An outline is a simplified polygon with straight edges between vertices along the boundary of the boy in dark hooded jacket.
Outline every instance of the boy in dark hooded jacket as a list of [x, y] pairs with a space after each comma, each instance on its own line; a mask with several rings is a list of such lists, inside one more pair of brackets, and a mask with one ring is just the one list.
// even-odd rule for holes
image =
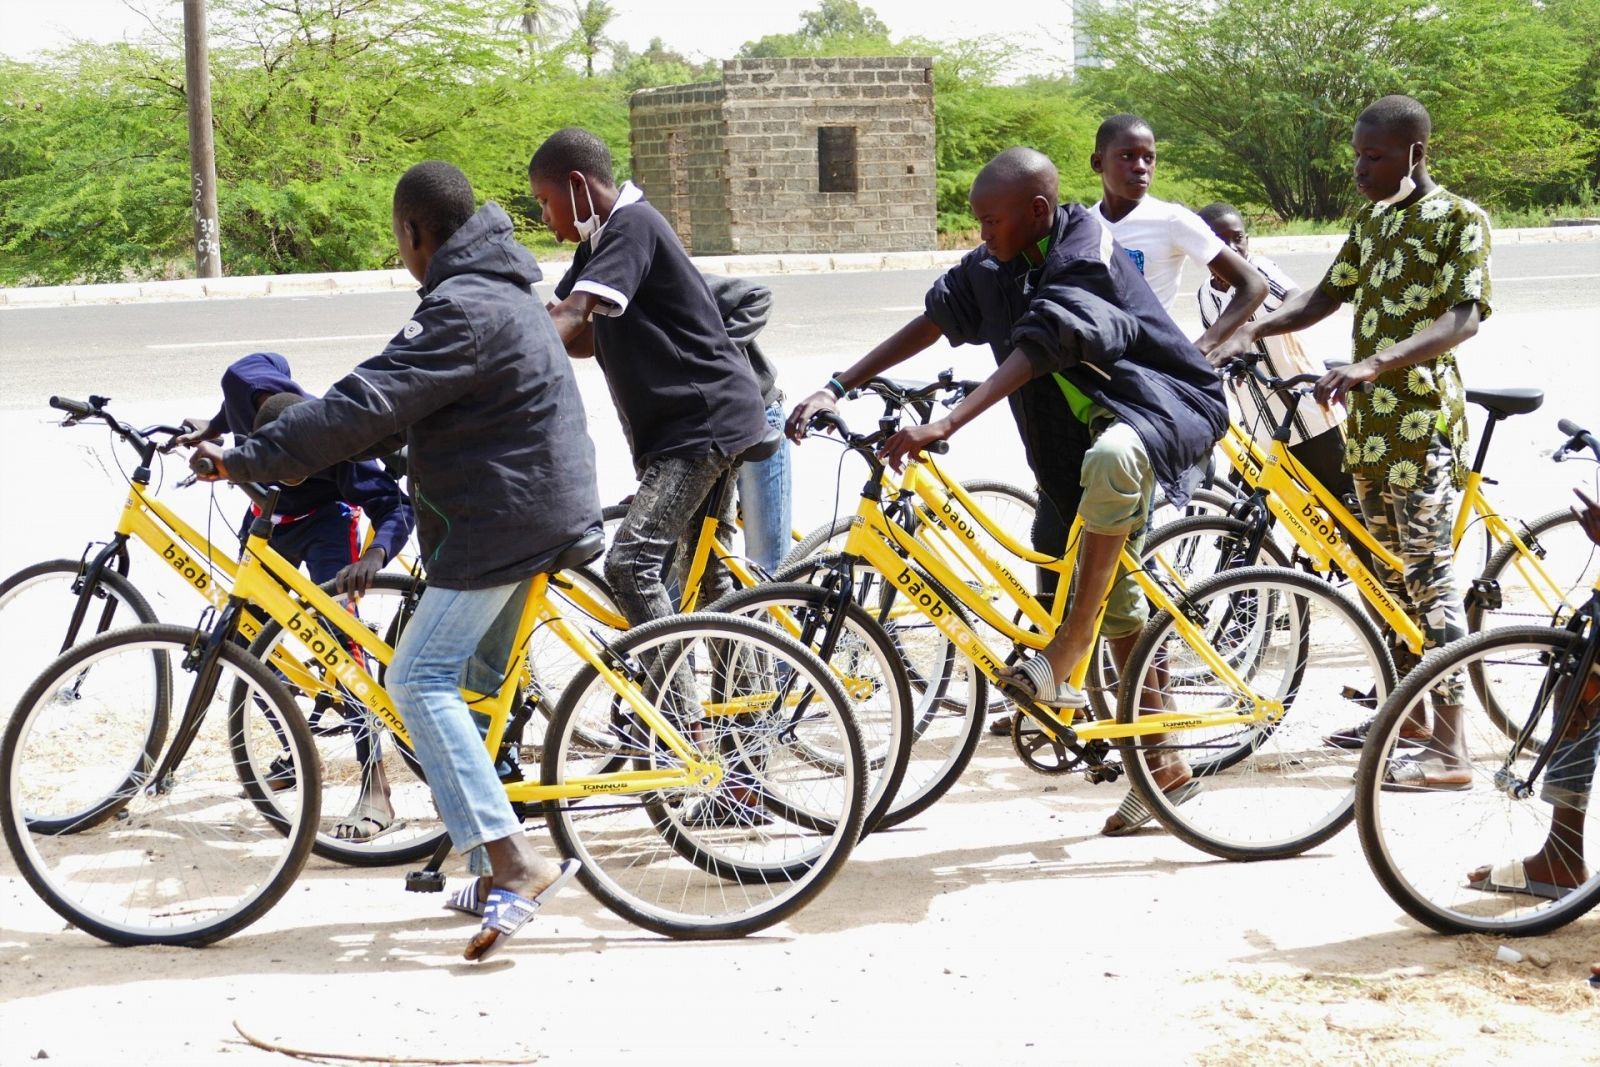
[[[201, 444], [196, 453], [215, 464], [216, 476], [259, 481], [298, 477], [404, 437], [429, 584], [396, 650], [384, 683], [405, 720], [439, 811], [457, 849], [474, 851], [484, 923], [463, 954], [474, 961], [495, 953], [578, 868], [576, 860], [557, 865], [539, 855], [524, 835], [458, 687], [479, 642], [524, 581], [548, 569], [561, 553], [601, 524], [593, 448], [576, 382], [552, 323], [531, 290], [542, 275], [533, 257], [514, 240], [511, 219], [494, 203], [477, 210], [471, 186], [457, 167], [431, 160], [408, 169], [394, 190], [393, 227], [402, 262], [422, 286], [420, 304], [382, 353], [356, 367], [321, 398], [297, 404], [234, 450]], [[480, 847], [492, 871], [482, 870]]]
[[[978, 174], [969, 198], [985, 242], [944, 275], [927, 294], [925, 312], [797, 407], [787, 423], [791, 438], [802, 438], [813, 414], [830, 407], [848, 390], [946, 337], [952, 344], [989, 343], [1000, 369], [942, 420], [901, 430], [884, 443], [882, 454], [893, 464], [944, 439], [1003, 397], [1009, 400], [1040, 488], [1063, 516], [1082, 516], [1085, 526], [1071, 608], [1047, 649], [1013, 669], [1007, 680], [1019, 695], [1058, 707], [1083, 707], [1087, 699], [1065, 681], [1073, 666], [1089, 653], [1098, 606], [1108, 604], [1102, 629], [1119, 663], [1125, 662], [1149, 609], [1128, 576], [1112, 586], [1121, 549], [1142, 527], [1156, 483], [1180, 506], [1192, 491], [1191, 472], [1225, 430], [1228, 417], [1222, 381], [1164, 311], [1137, 269], [1093, 216], [1079, 205], [1058, 205], [1058, 171], [1043, 154], [1015, 147], [999, 154]], [[1177, 757], [1152, 766], [1163, 791], [1192, 790], [1189, 768]], [[1106, 833], [1125, 833], [1151, 816], [1127, 800], [1106, 825]]]
[[[280, 490], [269, 544], [292, 564], [303, 565], [314, 583], [334, 581], [339, 592], [360, 596], [370, 588], [374, 576], [401, 551], [414, 526], [413, 508], [394, 477], [375, 462], [344, 460]], [[235, 360], [222, 375], [222, 407], [208, 421], [185, 420], [192, 432], [177, 439], [180, 445], [191, 445], [231, 434], [238, 443], [293, 404], [308, 397], [292, 376], [285, 356], [260, 351]], [[335, 838], [355, 842], [376, 840], [396, 825], [380, 748], [359, 715], [351, 713], [355, 757], [362, 768], [361, 788], [350, 812], [332, 828]], [[364, 510], [373, 528], [372, 544], [360, 550], [358, 520]], [[244, 541], [255, 508], [246, 514], [238, 535]], [[291, 783], [275, 775], [267, 781], [287, 787]]]

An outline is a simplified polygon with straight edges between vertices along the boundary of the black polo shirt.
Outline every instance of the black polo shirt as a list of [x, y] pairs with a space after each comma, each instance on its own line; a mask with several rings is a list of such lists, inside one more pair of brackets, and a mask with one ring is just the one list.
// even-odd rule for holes
[[593, 316], [596, 357], [604, 372], [638, 469], [661, 456], [737, 455], [766, 437], [767, 423], [760, 388], [747, 360], [729, 338], [713, 296], [665, 219], [628, 183], [599, 235], [579, 246], [572, 265], [555, 289], [557, 299], [564, 299], [574, 291], [587, 291], [601, 298]]

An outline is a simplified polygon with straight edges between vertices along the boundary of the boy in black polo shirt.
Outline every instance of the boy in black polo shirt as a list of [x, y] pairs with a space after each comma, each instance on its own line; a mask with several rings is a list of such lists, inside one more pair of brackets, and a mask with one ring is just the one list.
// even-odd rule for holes
[[546, 223], [559, 239], [579, 245], [572, 266], [557, 286], [550, 314], [571, 356], [595, 356], [604, 370], [641, 482], [605, 561], [605, 575], [623, 612], [633, 626], [676, 611], [663, 583], [665, 559], [693, 524], [700, 506], [718, 479], [741, 453], [765, 439], [768, 428], [760, 387], [748, 361], [730, 339], [714, 299], [671, 228], [631, 182], [615, 186], [609, 150], [589, 131], [569, 127], [549, 136], [529, 163], [529, 181]]

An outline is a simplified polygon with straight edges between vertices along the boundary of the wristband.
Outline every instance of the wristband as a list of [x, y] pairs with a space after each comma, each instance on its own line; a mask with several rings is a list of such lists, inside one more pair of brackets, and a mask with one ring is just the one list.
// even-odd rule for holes
[[839, 379], [837, 372], [829, 378], [825, 386], [835, 397], [835, 399], [842, 399], [848, 391]]

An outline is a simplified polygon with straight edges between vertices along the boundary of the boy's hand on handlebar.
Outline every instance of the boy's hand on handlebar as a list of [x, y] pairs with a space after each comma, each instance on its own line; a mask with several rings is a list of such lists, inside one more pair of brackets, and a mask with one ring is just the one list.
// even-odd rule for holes
[[941, 419], [922, 425], [916, 425], [900, 429], [883, 442], [877, 454], [897, 472], [902, 471], [905, 456], [923, 453], [930, 445], [947, 439], [953, 431], [947, 420]]
[[796, 443], [800, 442], [806, 437], [811, 418], [820, 411], [837, 412], [837, 402], [832, 392], [825, 388], [815, 392], [797, 404], [790, 414], [785, 425], [785, 432], [789, 439]]
[[223, 459], [222, 449], [213, 443], [203, 441], [196, 444], [194, 450], [189, 459], [189, 465], [196, 477], [203, 481], [218, 481], [228, 479], [228, 474]]
[[1360, 385], [1374, 380], [1377, 376], [1377, 370], [1370, 361], [1360, 361], [1328, 371], [1317, 383], [1314, 389], [1314, 397], [1321, 406], [1326, 407], [1343, 401], [1346, 395]]
[[1253, 341], [1242, 335], [1244, 331], [1240, 330], [1204, 354], [1209, 363], [1215, 368], [1222, 368], [1233, 360], [1243, 358], [1253, 350]]
[[186, 432], [175, 437], [171, 442], [172, 446], [192, 447], [206, 441], [216, 440], [221, 436], [220, 431], [213, 431], [208, 421], [186, 418], [180, 423]]

